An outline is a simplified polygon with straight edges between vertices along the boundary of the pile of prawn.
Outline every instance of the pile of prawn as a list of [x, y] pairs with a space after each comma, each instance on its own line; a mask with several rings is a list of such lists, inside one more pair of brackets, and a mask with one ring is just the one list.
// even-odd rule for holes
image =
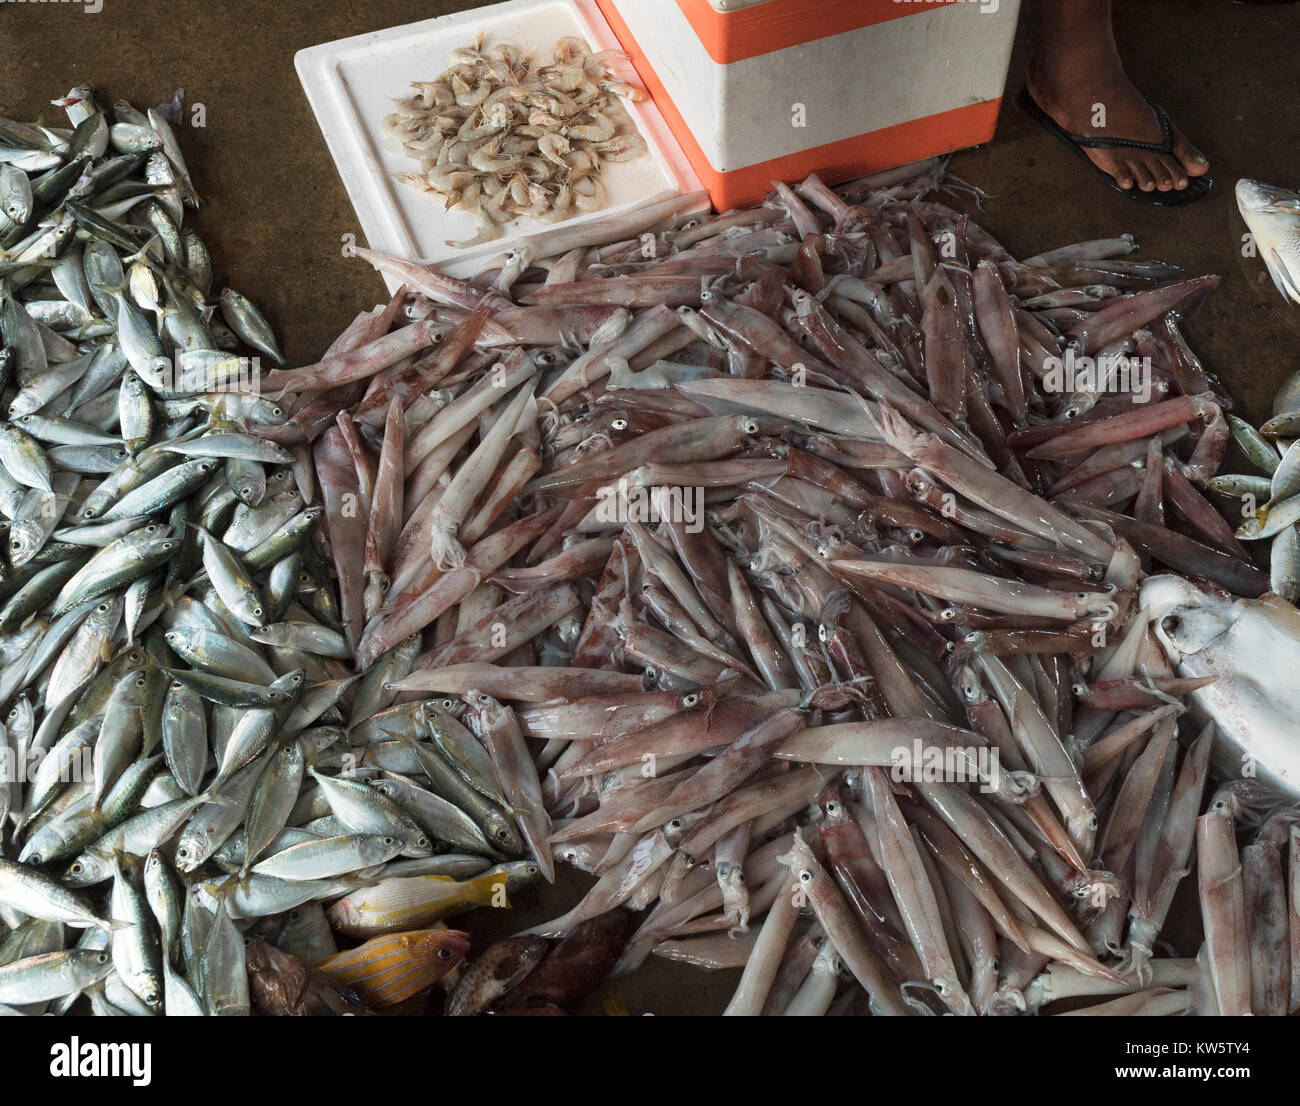
[[[687, 196], [513, 250], [469, 283], [382, 253], [358, 252], [404, 285], [388, 305], [361, 316], [321, 363], [268, 376], [295, 412], [274, 434], [297, 455], [300, 480], [320, 482], [347, 639], [360, 671], [379, 665], [399, 703], [439, 696], [441, 710], [492, 708], [516, 741], [494, 763], [525, 839], [549, 877], [556, 859], [597, 877], [579, 903], [535, 932], [562, 935], [612, 911], [640, 913], [613, 972], [632, 973], [650, 954], [743, 973], [726, 1013], [1012, 1014], [1071, 998], [1088, 1014], [1250, 1011], [1253, 977], [1269, 977], [1267, 1013], [1300, 1006], [1297, 899], [1284, 897], [1287, 813], [1270, 825], [1257, 875], [1285, 915], [1263, 935], [1240, 908], [1236, 804], [1218, 793], [1202, 820], [1199, 883], [1209, 941], [1200, 958], [1171, 957], [1161, 939], [1175, 890], [1193, 868], [1214, 730], [1189, 728], [1181, 697], [1205, 681], [1178, 678], [1136, 608], [1136, 588], [1148, 572], [1171, 571], [1245, 597], [1269, 585], [1204, 492], [1227, 448], [1226, 399], [1182, 337], [1182, 319], [1219, 281], [1132, 258], [1129, 238], [1076, 243], [1020, 262], [981, 225], [928, 195], [949, 180], [934, 166], [829, 188], [813, 175], [751, 209], [686, 217]], [[1060, 376], [1061, 361], [1137, 356], [1150, 387], [1119, 391], [1120, 374]], [[384, 748], [359, 746], [359, 774], [383, 769]], [[1294, 888], [1300, 844], [1288, 836]]]
[[414, 82], [415, 95], [395, 100], [397, 110], [382, 121], [382, 133], [420, 163], [420, 171], [397, 174], [399, 181], [440, 198], [448, 209], [472, 212], [480, 232], [473, 239], [447, 242], [458, 249], [499, 238], [503, 224], [522, 216], [548, 224], [605, 207], [604, 163], [628, 161], [643, 154], [647, 147], [620, 101], [645, 99], [644, 89], [617, 74], [627, 55], [620, 51], [589, 52], [583, 40], [570, 36], [556, 41], [551, 64], [537, 66], [516, 47], [502, 42], [487, 48], [481, 33], [471, 46], [453, 51], [451, 68], [434, 80]]

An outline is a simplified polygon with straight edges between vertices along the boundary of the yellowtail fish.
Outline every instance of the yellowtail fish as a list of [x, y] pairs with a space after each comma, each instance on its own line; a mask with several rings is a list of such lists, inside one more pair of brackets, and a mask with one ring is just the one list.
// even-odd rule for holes
[[425, 929], [376, 937], [356, 948], [339, 953], [321, 962], [319, 969], [340, 982], [349, 985], [365, 1004], [374, 1008], [392, 1006], [416, 995], [436, 982], [462, 960], [470, 946], [468, 935], [460, 931], [444, 929]]
[[397, 932], [415, 926], [427, 926], [469, 906], [508, 906], [505, 878], [500, 872], [489, 872], [461, 882], [444, 875], [433, 875], [388, 879], [369, 887], [363, 888], [339, 900], [327, 909], [326, 914], [335, 931], [346, 936], [361, 937]]

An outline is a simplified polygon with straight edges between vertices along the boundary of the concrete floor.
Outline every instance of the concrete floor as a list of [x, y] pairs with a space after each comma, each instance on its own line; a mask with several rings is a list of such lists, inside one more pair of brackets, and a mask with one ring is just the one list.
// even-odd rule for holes
[[[90, 83], [104, 99], [124, 98], [142, 107], [160, 102], [178, 85], [206, 109], [206, 127], [185, 129], [181, 142], [206, 204], [195, 223], [211, 248], [219, 274], [259, 305], [275, 326], [291, 363], [312, 361], [357, 312], [386, 298], [382, 282], [363, 262], [342, 257], [341, 237], [358, 231], [350, 206], [296, 77], [292, 56], [304, 47], [477, 5], [433, 0], [393, 0], [365, 5], [336, 0], [311, 3], [105, 0], [97, 15], [69, 2], [0, 4], [0, 114], [26, 120], [43, 111], [63, 120], [47, 103], [77, 84]], [[1286, 308], [1259, 261], [1241, 256], [1242, 223], [1231, 190], [1240, 175], [1290, 187], [1300, 186], [1300, 112], [1296, 111], [1296, 60], [1300, 55], [1300, 6], [1241, 5], [1226, 0], [1119, 0], [1118, 36], [1132, 76], [1210, 157], [1217, 193], [1194, 208], [1164, 209], [1143, 205], [1109, 190], [1070, 153], [1024, 116], [1008, 96], [994, 143], [956, 156], [952, 171], [993, 194], [979, 220], [1020, 257], [1078, 240], [1133, 232], [1147, 256], [1176, 263], [1192, 274], [1220, 272], [1225, 283], [1188, 327], [1193, 344], [1252, 420], [1266, 416], [1276, 386], [1300, 365], [1300, 308]], [[695, 1013], [719, 1008], [734, 985], [733, 972], [710, 977], [654, 961], [635, 986], [614, 985], [633, 1013]], [[1028, 0], [1008, 84], [1014, 93], [1036, 32], [1036, 5]], [[519, 903], [526, 922], [554, 915], [575, 888], [570, 886]], [[519, 923], [479, 914], [466, 922], [479, 941]]]

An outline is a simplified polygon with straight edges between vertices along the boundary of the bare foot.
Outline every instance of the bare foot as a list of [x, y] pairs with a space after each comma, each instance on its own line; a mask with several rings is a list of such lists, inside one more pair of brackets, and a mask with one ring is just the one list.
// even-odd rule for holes
[[[1045, 0], [1043, 37], [1040, 49], [1030, 62], [1027, 74], [1027, 91], [1040, 108], [1068, 132], [1084, 136], [1160, 143], [1163, 137], [1157, 114], [1125, 74], [1112, 33], [1109, 3], [1104, 0]], [[1145, 192], [1187, 189], [1191, 178], [1206, 174], [1209, 162], [1176, 127], [1172, 129], [1172, 154], [1132, 149], [1083, 149], [1089, 159], [1125, 189], [1137, 188]]]

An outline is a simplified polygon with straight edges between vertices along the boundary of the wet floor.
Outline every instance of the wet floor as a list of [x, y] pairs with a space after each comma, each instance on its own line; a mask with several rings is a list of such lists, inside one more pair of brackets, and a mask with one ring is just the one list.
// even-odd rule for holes
[[[342, 239], [360, 230], [292, 67], [294, 53], [307, 46], [476, 6], [427, 0], [208, 3], [203, 0], [94, 0], [103, 9], [92, 15], [75, 3], [0, 3], [0, 114], [26, 120], [47, 109], [48, 101], [85, 82], [102, 95], [148, 107], [182, 86], [203, 117], [182, 133], [183, 148], [206, 205], [195, 221], [227, 283], [254, 299], [274, 324], [291, 363], [311, 362], [357, 313], [387, 298], [383, 284], [364, 262], [343, 258]], [[1192, 344], [1251, 420], [1266, 417], [1276, 386], [1300, 365], [1300, 307], [1285, 307], [1259, 260], [1242, 256], [1243, 226], [1231, 190], [1241, 175], [1292, 188], [1300, 187], [1300, 111], [1296, 111], [1296, 58], [1300, 56], [1300, 5], [1245, 5], [1226, 0], [1117, 0], [1117, 36], [1131, 76], [1210, 158], [1217, 189], [1209, 199], [1190, 208], [1165, 209], [1144, 205], [1110, 190], [1071, 153], [1025, 117], [1007, 96], [994, 143], [956, 156], [952, 171], [992, 194], [977, 218], [1017, 256], [1026, 256], [1078, 240], [1132, 233], [1146, 256], [1178, 264], [1190, 274], [1218, 272], [1225, 282], [1187, 327]], [[734, 987], [734, 972], [707, 975], [654, 960], [635, 980], [608, 988], [633, 1013], [683, 1014], [716, 1011]], [[468, 917], [464, 923], [479, 939], [558, 914], [577, 892], [579, 877], [569, 874], [555, 891], [521, 898], [516, 918]], [[1008, 84], [1013, 94], [1036, 33], [1035, 2], [1027, 0]], [[1183, 930], [1179, 943], [1194, 938], [1194, 905], [1183, 888]]]

